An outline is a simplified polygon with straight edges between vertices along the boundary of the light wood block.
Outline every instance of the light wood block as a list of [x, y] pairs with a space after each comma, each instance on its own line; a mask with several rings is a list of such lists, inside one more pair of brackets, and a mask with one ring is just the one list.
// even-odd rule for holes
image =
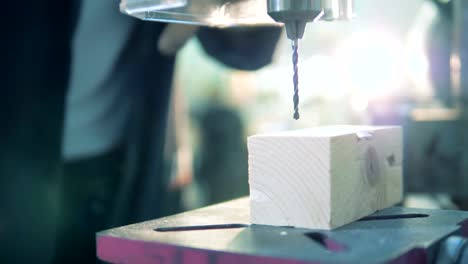
[[354, 221], [381, 209], [392, 206], [402, 200], [403, 193], [402, 180], [402, 132], [400, 127], [342, 126], [332, 126], [259, 135], [248, 137], [250, 202], [251, 208], [251, 223], [256, 224], [279, 226], [288, 226], [317, 229], [333, 229]]

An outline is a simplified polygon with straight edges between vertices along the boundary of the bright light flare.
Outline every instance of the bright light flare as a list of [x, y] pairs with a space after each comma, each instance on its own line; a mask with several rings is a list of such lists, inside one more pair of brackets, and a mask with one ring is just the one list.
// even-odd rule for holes
[[318, 54], [311, 57], [304, 61], [300, 66], [300, 86], [302, 87], [301, 92], [305, 98], [320, 97], [324, 97], [330, 99], [335, 99], [344, 96], [346, 89], [340, 77], [341, 73], [338, 66], [333, 58], [330, 56], [322, 54]]
[[356, 112], [363, 112], [367, 110], [369, 105], [369, 99], [367, 96], [363, 95], [353, 95], [351, 98], [350, 103], [352, 110]]
[[380, 95], [385, 95], [393, 92], [400, 87], [405, 77], [404, 64], [404, 56], [405, 52], [403, 46], [400, 41], [384, 31], [377, 32], [363, 32], [354, 34], [336, 51], [336, 58], [343, 72], [351, 90], [355, 92], [364, 93], [375, 96]]

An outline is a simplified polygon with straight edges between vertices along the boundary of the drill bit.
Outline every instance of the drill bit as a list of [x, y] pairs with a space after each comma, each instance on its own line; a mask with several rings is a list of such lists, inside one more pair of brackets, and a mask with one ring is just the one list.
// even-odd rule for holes
[[293, 76], [294, 94], [293, 98], [294, 108], [294, 119], [297, 120], [300, 118], [299, 109], [299, 83], [298, 62], [298, 56], [299, 58], [298, 51], [298, 40], [296, 39], [292, 41], [292, 52], [293, 72]]

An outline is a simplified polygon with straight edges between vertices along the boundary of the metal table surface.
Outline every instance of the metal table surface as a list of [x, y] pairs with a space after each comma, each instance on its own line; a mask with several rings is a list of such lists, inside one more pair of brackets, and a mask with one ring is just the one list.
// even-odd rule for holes
[[289, 264], [310, 263], [426, 263], [432, 260], [439, 242], [448, 236], [456, 234], [468, 237], [468, 212], [444, 210], [432, 210], [395, 207], [382, 210], [370, 216], [332, 231], [303, 229], [298, 228], [249, 225], [249, 208], [248, 197], [168, 217], [100, 232], [97, 235], [97, 254], [101, 260], [113, 263], [257, 263], [285, 263]]

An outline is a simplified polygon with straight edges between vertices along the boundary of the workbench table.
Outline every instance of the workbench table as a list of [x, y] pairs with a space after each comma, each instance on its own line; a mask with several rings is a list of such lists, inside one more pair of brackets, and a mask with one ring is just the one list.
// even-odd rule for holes
[[194, 263], [198, 264], [233, 263], [283, 263], [287, 264], [318, 263], [427, 263], [433, 261], [441, 242], [446, 238], [453, 235], [468, 237], [468, 212], [444, 210], [413, 209], [398, 207], [389, 208], [332, 231], [253, 225], [249, 224], [249, 208], [248, 197], [168, 217], [100, 232], [97, 235], [97, 256], [104, 261], [114, 263]]

